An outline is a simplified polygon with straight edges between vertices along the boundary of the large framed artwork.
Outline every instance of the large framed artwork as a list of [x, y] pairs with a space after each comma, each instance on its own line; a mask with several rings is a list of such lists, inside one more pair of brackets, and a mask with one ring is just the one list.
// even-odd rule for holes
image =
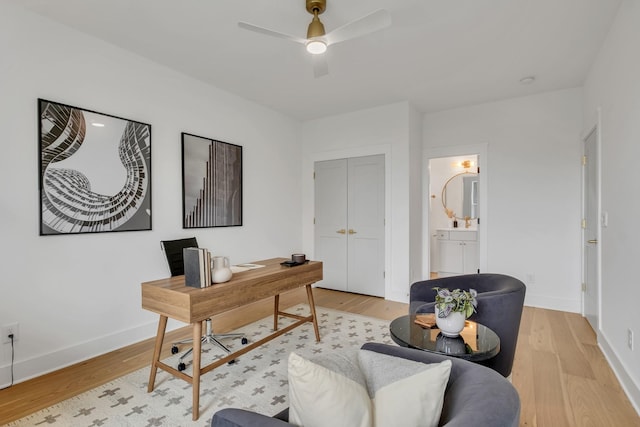
[[38, 98], [39, 129], [40, 219], [40, 235], [52, 235], [142, 230], [151, 230], [151, 125]]
[[242, 225], [242, 147], [237, 145], [185, 133], [182, 133], [183, 185], [183, 228], [225, 227]]

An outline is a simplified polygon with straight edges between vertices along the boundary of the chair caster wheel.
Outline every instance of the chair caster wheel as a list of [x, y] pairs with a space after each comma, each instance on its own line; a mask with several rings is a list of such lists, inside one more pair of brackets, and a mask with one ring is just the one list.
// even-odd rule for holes
[[181, 372], [185, 370], [186, 368], [186, 367], [185, 363], [181, 363], [183, 362], [179, 363], [177, 369]]
[[229, 360], [228, 365], [232, 365], [235, 364], [236, 360], [235, 359], [230, 361]]
[[244, 345], [248, 344], [248, 339], [245, 337], [244, 336], [241, 340], [241, 343]]
[[171, 354], [177, 354], [179, 351], [178, 347], [174, 345], [174, 346], [171, 347]]

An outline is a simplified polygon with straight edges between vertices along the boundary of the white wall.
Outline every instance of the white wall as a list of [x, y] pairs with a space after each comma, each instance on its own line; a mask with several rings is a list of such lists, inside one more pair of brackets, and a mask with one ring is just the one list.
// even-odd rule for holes
[[505, 273], [519, 278], [527, 284], [526, 304], [541, 307], [574, 312], [580, 311], [580, 230], [581, 156], [580, 133], [582, 129], [581, 106], [582, 98], [580, 89], [571, 89], [424, 115], [424, 151], [440, 147], [488, 144], [488, 165], [481, 173], [488, 186], [487, 194], [481, 193], [482, 204], [487, 204], [488, 230], [483, 238], [487, 239], [487, 272]]
[[[601, 241], [602, 261], [602, 287], [600, 329], [598, 333], [599, 342], [636, 407], [640, 413], [640, 311], [637, 306], [640, 299], [640, 287], [638, 277], [638, 243], [640, 239], [640, 229], [636, 219], [640, 211], [640, 180], [637, 169], [637, 162], [640, 156], [640, 52], [637, 45], [640, 38], [640, 2], [633, 0], [624, 0], [610, 32], [586, 81], [584, 112], [587, 127], [593, 125], [597, 110], [601, 109], [601, 141], [602, 211], [608, 213], [608, 226], [602, 229]], [[627, 347], [627, 331], [630, 327], [634, 332], [634, 351]]]
[[302, 186], [303, 208], [302, 213], [304, 250], [311, 255], [314, 250], [313, 227], [314, 208], [313, 189], [313, 166], [315, 161], [379, 154], [385, 154], [386, 192], [387, 205], [386, 218], [386, 299], [408, 302], [408, 288], [410, 284], [411, 259], [410, 252], [410, 193], [415, 187], [410, 187], [410, 147], [411, 135], [416, 133], [412, 128], [411, 118], [413, 113], [410, 105], [405, 102], [305, 122], [302, 126], [303, 144], [303, 165]]
[[[2, 152], [0, 159], [0, 234], [1, 238], [0, 325], [18, 321], [20, 336], [16, 346], [15, 374], [18, 381], [154, 335], [158, 316], [141, 309], [140, 282], [169, 276], [159, 244], [159, 240], [196, 235], [201, 246], [208, 247], [215, 253], [229, 255], [233, 262], [244, 262], [276, 256], [287, 256], [302, 249], [301, 226], [299, 123], [286, 117], [189, 78], [107, 44], [3, 3], [0, 15], [0, 133]], [[152, 231], [129, 232], [39, 237], [37, 101], [40, 97], [152, 124]], [[181, 228], [181, 147], [180, 133], [184, 131], [244, 146], [244, 225], [240, 227], [185, 230]], [[10, 381], [10, 345], [0, 346], [0, 386]]]

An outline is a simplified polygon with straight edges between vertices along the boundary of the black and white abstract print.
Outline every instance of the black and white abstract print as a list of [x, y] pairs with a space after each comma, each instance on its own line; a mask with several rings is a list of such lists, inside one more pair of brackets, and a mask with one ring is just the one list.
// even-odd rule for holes
[[151, 125], [78, 108], [55, 102], [39, 99], [40, 183], [41, 216], [40, 235], [72, 234], [117, 231], [151, 230]]
[[242, 226], [242, 146], [182, 133], [183, 167], [183, 228]]

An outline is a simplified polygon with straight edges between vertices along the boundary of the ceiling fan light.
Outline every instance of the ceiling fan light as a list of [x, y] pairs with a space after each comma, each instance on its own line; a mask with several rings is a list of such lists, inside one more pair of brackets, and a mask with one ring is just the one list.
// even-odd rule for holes
[[325, 53], [327, 49], [327, 46], [323, 41], [319, 40], [311, 40], [306, 44], [306, 48], [309, 53], [316, 55]]

